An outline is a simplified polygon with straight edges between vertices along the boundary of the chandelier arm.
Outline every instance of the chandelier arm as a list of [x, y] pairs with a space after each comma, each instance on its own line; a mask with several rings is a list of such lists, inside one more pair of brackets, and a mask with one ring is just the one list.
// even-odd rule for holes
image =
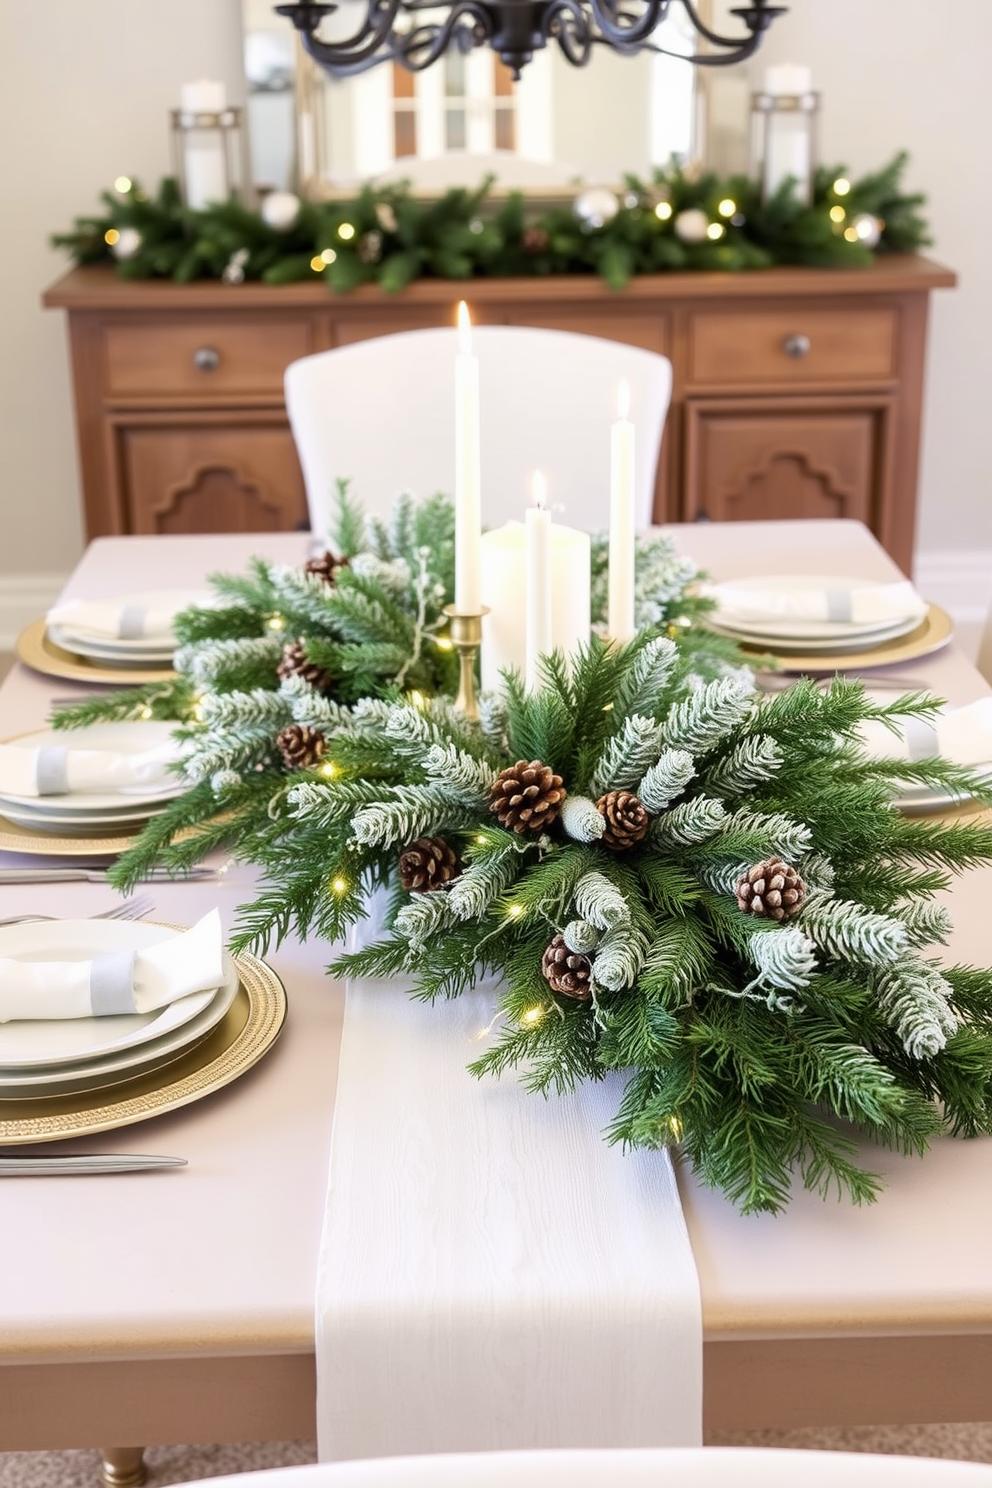
[[[648, 0], [643, 14], [629, 26], [621, 25], [614, 15], [612, 5], [608, 10], [600, 0], [589, 0], [591, 11], [601, 38], [615, 47], [639, 47], [653, 32], [668, 11], [670, 0]], [[614, 13], [618, 18], [625, 13], [618, 10]]]
[[592, 34], [588, 16], [578, 0], [554, 0], [546, 9], [542, 23], [542, 32], [546, 40], [554, 38], [566, 59], [572, 66], [584, 67], [590, 59], [593, 42], [602, 40]]
[[[412, 71], [421, 71], [434, 63], [447, 49], [456, 32], [465, 33], [465, 20], [471, 19], [471, 45], [478, 46], [491, 39], [493, 28], [491, 18], [479, 0], [459, 0], [444, 23], [418, 27], [404, 36], [394, 39], [393, 58]], [[415, 7], [421, 9], [437, 8], [432, 4]], [[414, 55], [426, 46], [423, 56]], [[411, 5], [404, 5], [404, 9], [413, 9]]]
[[703, 21], [693, 0], [682, 0], [687, 16], [700, 35], [711, 44], [727, 51], [728, 55], [696, 55], [691, 60], [698, 65], [732, 65], [753, 55], [759, 47], [762, 35], [774, 19], [787, 12], [783, 7], [769, 6], [766, 0], [752, 0], [751, 5], [736, 7], [731, 14], [740, 15], [748, 28], [748, 37], [725, 37], [710, 29]]
[[369, 0], [366, 16], [356, 31], [342, 41], [328, 42], [318, 39], [313, 27], [300, 28], [302, 44], [309, 55], [329, 72], [343, 74], [346, 70], [351, 73], [361, 71], [365, 65], [372, 65], [368, 59], [385, 60], [388, 53], [380, 50], [390, 35], [403, 0]]

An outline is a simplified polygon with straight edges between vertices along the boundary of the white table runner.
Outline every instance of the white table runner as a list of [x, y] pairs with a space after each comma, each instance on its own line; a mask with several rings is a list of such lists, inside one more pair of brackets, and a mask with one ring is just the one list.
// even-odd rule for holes
[[433, 1007], [413, 1000], [400, 982], [359, 981], [348, 987], [327, 1200], [317, 1281], [318, 1448], [323, 1460], [404, 1454], [537, 1448], [695, 1445], [701, 1441], [702, 1333], [698, 1281], [671, 1163], [665, 1153], [626, 1153], [605, 1143], [601, 1133], [617, 1109], [619, 1076], [548, 1101], [525, 1091], [513, 1076], [477, 1081], [465, 1068], [484, 1046], [477, 1038], [493, 1017], [493, 994], [482, 989]]

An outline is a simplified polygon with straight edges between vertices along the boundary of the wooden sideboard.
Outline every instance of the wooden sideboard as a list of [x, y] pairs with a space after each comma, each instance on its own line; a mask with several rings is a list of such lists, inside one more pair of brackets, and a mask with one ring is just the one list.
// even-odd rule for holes
[[287, 363], [310, 353], [388, 333], [453, 323], [457, 298], [468, 297], [476, 323], [539, 326], [601, 336], [666, 354], [673, 363], [673, 398], [663, 440], [654, 507], [656, 521], [848, 517], [864, 520], [907, 571], [912, 558], [929, 292], [956, 284], [954, 273], [922, 257], [887, 257], [865, 270], [778, 269], [740, 274], [675, 274], [638, 278], [620, 294], [587, 277], [418, 283], [396, 297], [372, 287], [335, 298], [318, 282], [280, 287], [120, 280], [106, 267], [72, 270], [47, 292], [44, 304], [68, 310], [87, 534], [286, 530], [306, 522], [306, 497], [281, 393]]

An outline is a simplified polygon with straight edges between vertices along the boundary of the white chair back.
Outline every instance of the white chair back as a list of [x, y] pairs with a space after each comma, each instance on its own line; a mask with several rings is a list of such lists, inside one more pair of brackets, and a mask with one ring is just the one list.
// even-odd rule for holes
[[[637, 525], [649, 526], [663, 425], [671, 393], [671, 366], [666, 358], [645, 350], [594, 337], [541, 329], [481, 326], [472, 331], [473, 350], [480, 362], [482, 505], [484, 524], [492, 527], [521, 516], [529, 501], [532, 472], [539, 467], [547, 477], [549, 506], [565, 523], [591, 531], [608, 525], [610, 434], [621, 379], [628, 382], [636, 431], [635, 468]], [[439, 491], [454, 494], [454, 371], [458, 333], [453, 329], [430, 329], [383, 336], [292, 362], [285, 374], [286, 402], [306, 484], [311, 526], [317, 536], [328, 530], [337, 478], [351, 479], [353, 492], [370, 514], [384, 515], [400, 490], [424, 497]]]
[[959, 1461], [831, 1452], [733, 1448], [549, 1451], [466, 1454], [396, 1458], [287, 1468], [211, 1480], [212, 1488], [992, 1488], [992, 1466]]

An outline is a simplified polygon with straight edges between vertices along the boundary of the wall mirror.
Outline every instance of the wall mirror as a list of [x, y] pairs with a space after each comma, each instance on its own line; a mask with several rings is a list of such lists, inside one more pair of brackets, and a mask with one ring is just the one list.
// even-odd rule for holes
[[[313, 198], [351, 193], [361, 181], [409, 179], [417, 192], [430, 196], [456, 185], [476, 186], [488, 171], [497, 175], [497, 189], [521, 188], [537, 196], [568, 192], [577, 182], [617, 184], [625, 172], [646, 175], [672, 158], [704, 158], [717, 169], [741, 169], [746, 151], [747, 78], [741, 69], [698, 68], [677, 56], [644, 54], [626, 59], [602, 49], [584, 70], [571, 67], [555, 48], [539, 52], [516, 83], [490, 48], [479, 48], [466, 55], [453, 51], [424, 72], [414, 73], [388, 62], [354, 78], [332, 80], [301, 50], [292, 26], [273, 11], [274, 0], [242, 0], [252, 178], [257, 191], [296, 189]], [[688, 55], [699, 38], [677, 5], [655, 33], [661, 46]], [[338, 17], [331, 17], [322, 33], [333, 38], [336, 19], [344, 35], [353, 28], [354, 0], [343, 0]]]

